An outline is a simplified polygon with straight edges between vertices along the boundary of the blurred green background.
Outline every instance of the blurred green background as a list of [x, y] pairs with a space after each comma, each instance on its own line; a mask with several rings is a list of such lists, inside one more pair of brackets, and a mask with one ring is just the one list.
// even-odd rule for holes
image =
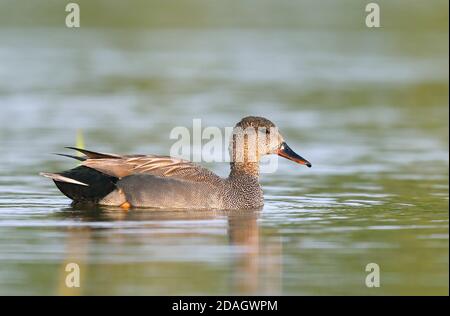
[[[310, 1], [301, 0], [297, 1], [282, 0], [278, 1], [266, 0], [134, 0], [127, 1], [113, 0], [81, 0], [77, 1], [39, 0], [28, 3], [24, 1], [2, 0], [1, 25], [15, 27], [59, 27], [65, 22], [62, 13], [67, 3], [73, 2], [79, 4], [82, 10], [83, 27], [126, 28], [231, 28], [305, 29], [343, 31], [360, 30], [364, 28], [365, 6], [371, 1], [356, 1], [346, 0], [337, 2], [332, 0]], [[448, 28], [448, 1], [443, 0], [423, 1], [414, 0], [410, 1], [402, 0], [394, 1], [383, 0], [374, 2], [380, 5], [382, 13], [382, 27], [410, 33], [438, 32], [437, 37]]]
[[[448, 65], [448, 1], [375, 1], [381, 8], [381, 29], [365, 27], [365, 1], [282, 1], [255, 0], [225, 1], [210, 0], [170, 1], [75, 1], [81, 7], [81, 29], [65, 28], [65, 1], [0, 1], [0, 294], [169, 294], [198, 295], [233, 294], [448, 295]], [[174, 126], [191, 127], [193, 118], [201, 118], [204, 126], [229, 127], [248, 114], [266, 116], [277, 124], [291, 147], [314, 164], [310, 171], [282, 160], [276, 173], [262, 175], [266, 203], [262, 212], [229, 214], [221, 212], [156, 212], [136, 211], [125, 214], [109, 210], [73, 209], [52, 183], [36, 175], [41, 171], [56, 171], [73, 167], [75, 163], [48, 155], [74, 143], [77, 131], [83, 131], [87, 148], [108, 152], [168, 154], [173, 141], [168, 136]], [[68, 289], [64, 284], [66, 262], [79, 262], [83, 279], [81, 289]], [[365, 287], [365, 266], [374, 261], [381, 267], [381, 288]], [[206, 165], [225, 177], [229, 168], [226, 162]]]

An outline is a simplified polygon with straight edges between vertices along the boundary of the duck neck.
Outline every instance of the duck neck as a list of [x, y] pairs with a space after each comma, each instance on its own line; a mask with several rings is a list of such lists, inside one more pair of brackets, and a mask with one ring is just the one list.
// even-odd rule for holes
[[228, 179], [229, 191], [229, 195], [224, 198], [235, 208], [260, 208], [263, 204], [263, 192], [259, 183], [259, 165], [256, 163], [231, 163], [231, 170]]
[[230, 165], [231, 169], [230, 174], [230, 178], [235, 178], [248, 177], [253, 178], [257, 180], [259, 180], [259, 163], [255, 162], [231, 162]]

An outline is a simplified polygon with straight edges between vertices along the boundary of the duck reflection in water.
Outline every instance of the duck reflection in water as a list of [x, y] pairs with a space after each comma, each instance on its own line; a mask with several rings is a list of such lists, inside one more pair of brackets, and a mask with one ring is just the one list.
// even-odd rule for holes
[[[192, 294], [189, 289], [201, 287], [205, 294], [216, 293], [233, 295], [280, 294], [281, 284], [281, 256], [282, 246], [280, 242], [271, 238], [263, 238], [259, 224], [260, 209], [236, 211], [191, 211], [187, 212], [161, 211], [135, 211], [127, 212], [102, 208], [87, 208], [79, 207], [66, 209], [56, 215], [79, 223], [66, 229], [65, 257], [62, 263], [58, 291], [59, 295], [71, 295], [90, 294], [90, 275], [97, 279], [101, 273], [110, 273], [106, 293], [113, 289], [115, 294], [176, 294], [187, 295]], [[208, 288], [214, 285], [219, 287], [219, 279], [223, 278], [223, 273], [211, 275], [207, 285], [193, 284], [184, 285], [186, 292], [179, 288], [180, 282], [203, 283], [202, 276], [191, 275], [189, 260], [194, 256], [197, 265], [210, 264], [212, 254], [207, 249], [225, 249], [225, 254], [218, 254], [229, 259], [230, 264], [226, 270], [230, 284], [222, 288]], [[75, 262], [81, 266], [85, 289], [69, 289], [64, 286], [65, 269], [67, 262]], [[114, 262], [106, 263], [103, 269], [98, 270], [98, 254], [91, 251], [104, 244], [111, 253], [113, 262], [119, 255], [121, 263], [126, 266], [118, 269], [120, 275], [127, 274], [127, 278], [113, 276], [115, 272], [109, 271]], [[219, 246], [216, 232], [207, 233], [211, 229], [223, 231], [223, 220], [226, 220], [227, 245], [220, 241]], [[146, 275], [156, 273], [167, 274], [156, 276], [161, 280], [151, 280], [139, 279], [136, 275], [140, 273]], [[199, 247], [186, 246], [186, 240], [194, 238]], [[172, 253], [175, 258], [164, 264], [166, 253]], [[173, 260], [177, 263], [177, 271], [166, 270], [174, 264]], [[130, 254], [130, 249], [136, 249], [136, 253]], [[134, 281], [137, 289], [132, 290]], [[203, 227], [203, 221], [209, 222]], [[186, 229], [186, 223], [191, 227]], [[179, 278], [171, 280], [167, 278]]]

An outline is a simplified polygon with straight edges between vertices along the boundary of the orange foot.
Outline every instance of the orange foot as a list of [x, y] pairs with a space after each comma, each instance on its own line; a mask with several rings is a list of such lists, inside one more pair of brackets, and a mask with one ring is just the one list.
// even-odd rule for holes
[[131, 208], [131, 204], [128, 202], [123, 203], [121, 206], [120, 204], [120, 208], [122, 208], [122, 209], [127, 211]]

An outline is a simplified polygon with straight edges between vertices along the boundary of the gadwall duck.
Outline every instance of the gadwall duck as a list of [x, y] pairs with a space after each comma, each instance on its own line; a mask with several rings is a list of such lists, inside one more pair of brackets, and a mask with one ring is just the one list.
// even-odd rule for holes
[[[61, 154], [81, 161], [81, 165], [73, 169], [59, 173], [41, 173], [41, 175], [52, 179], [60, 191], [76, 203], [92, 203], [108, 206], [119, 206], [126, 209], [134, 207], [183, 209], [239, 209], [260, 208], [263, 204], [263, 194], [259, 181], [259, 160], [263, 155], [276, 154], [301, 164], [311, 167], [310, 163], [290, 149], [273, 123], [266, 118], [250, 116], [244, 118], [235, 126], [230, 143], [231, 170], [228, 178], [222, 178], [205, 168], [186, 160], [166, 156], [146, 155], [120, 155], [99, 153], [72, 147], [67, 148], [81, 152], [84, 157]], [[248, 132], [255, 131], [254, 135]]]

